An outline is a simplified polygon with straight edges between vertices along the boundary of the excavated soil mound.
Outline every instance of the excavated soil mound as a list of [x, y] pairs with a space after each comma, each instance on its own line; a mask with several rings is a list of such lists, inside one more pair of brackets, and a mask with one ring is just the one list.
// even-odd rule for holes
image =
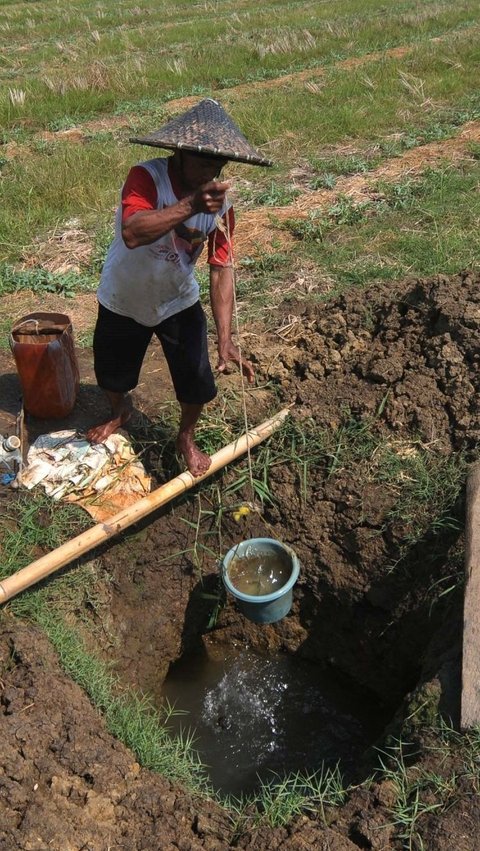
[[[461, 561], [463, 508], [460, 500], [450, 509], [458, 522], [428, 529], [406, 549], [410, 522], [388, 512], [399, 493], [391, 485], [365, 480], [358, 459], [330, 474], [325, 458], [310, 466], [307, 495], [296, 467], [287, 461], [270, 468], [270, 487], [276, 502], [248, 518], [241, 530], [225, 510], [222, 516], [222, 545], [225, 552], [238, 538], [265, 534], [282, 539], [296, 550], [303, 566], [291, 613], [280, 623], [258, 628], [241, 617], [230, 602], [223, 608], [213, 629], [207, 630], [212, 603], [203, 592], [215, 590], [217, 567], [214, 556], [204, 555], [201, 584], [192, 550], [195, 537], [203, 532], [196, 499], [166, 510], [100, 554], [102, 568], [109, 577], [107, 634], [119, 636], [117, 644], [98, 648], [128, 683], [154, 693], [172, 662], [204, 642], [243, 641], [263, 651], [282, 650], [334, 668], [374, 696], [390, 714], [393, 736], [406, 730], [416, 748], [415, 765], [448, 778], [463, 773], [461, 756], [452, 751], [447, 761], [421, 726], [438, 707], [450, 717], [458, 716], [462, 610]], [[227, 848], [338, 851], [406, 848], [393, 824], [398, 790], [386, 781], [356, 789], [343, 808], [328, 814], [328, 828], [313, 814], [297, 818], [289, 828], [248, 830], [235, 837], [224, 811], [205, 801], [192, 801], [187, 794], [136, 765], [133, 755], [106, 733], [102, 720], [79, 689], [61, 673], [53, 651], [37, 632], [4, 615], [0, 625], [0, 712], [3, 740], [0, 768], [1, 849], [33, 851], [77, 849], [169, 849], [222, 851]], [[290, 303], [274, 330], [262, 334], [254, 352], [260, 376], [275, 384], [277, 401], [296, 403], [291, 413], [297, 425], [320, 427], [333, 434], [347, 421], [371, 421], [375, 430], [393, 441], [417, 441], [442, 459], [462, 450], [471, 458], [479, 437], [477, 394], [480, 350], [480, 276], [465, 272], [459, 275], [376, 286], [309, 307]], [[480, 820], [476, 787], [468, 774], [444, 808], [430, 789], [415, 827], [428, 851], [476, 851]], [[145, 415], [154, 415], [158, 394], [158, 371], [151, 362], [136, 399]], [[250, 422], [261, 422], [268, 401], [264, 392], [249, 397]], [[452, 592], [439, 596], [439, 590], [454, 585]]]
[[353, 415], [374, 416], [382, 405], [382, 419], [396, 433], [417, 434], [442, 452], [474, 446], [480, 435], [477, 395], [480, 354], [480, 277], [466, 272], [453, 277], [440, 276], [426, 280], [408, 280], [400, 284], [387, 284], [359, 292], [354, 289], [330, 303], [307, 310], [291, 328], [296, 336], [290, 346], [281, 345], [267, 375], [281, 384], [283, 397], [298, 403], [297, 416], [313, 416], [317, 422], [331, 428], [339, 424], [342, 411], [348, 408]]

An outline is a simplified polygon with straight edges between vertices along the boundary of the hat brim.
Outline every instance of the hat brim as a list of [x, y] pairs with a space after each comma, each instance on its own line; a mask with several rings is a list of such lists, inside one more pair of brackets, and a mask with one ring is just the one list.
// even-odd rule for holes
[[134, 144], [138, 144], [175, 151], [176, 150], [183, 150], [189, 152], [203, 154], [207, 156], [217, 157], [225, 160], [241, 162], [246, 164], [273, 167], [273, 161], [253, 155], [248, 155], [209, 146], [193, 145], [181, 142], [175, 143], [162, 142], [146, 137], [144, 138], [130, 138], [129, 141]]

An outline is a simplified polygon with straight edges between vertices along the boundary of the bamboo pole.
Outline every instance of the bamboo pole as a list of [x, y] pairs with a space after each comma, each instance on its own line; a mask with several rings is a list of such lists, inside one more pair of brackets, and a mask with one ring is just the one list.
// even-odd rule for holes
[[210, 468], [202, 475], [195, 478], [188, 470], [161, 486], [145, 497], [114, 515], [107, 521], [98, 524], [3, 580], [0, 584], [0, 603], [4, 603], [19, 593], [115, 535], [216, 472], [227, 464], [264, 440], [281, 424], [289, 413], [289, 409], [285, 408], [269, 419], [212, 455]]
[[461, 730], [468, 730], [480, 724], [480, 617], [479, 610], [480, 588], [480, 461], [471, 465], [467, 479], [466, 498], [465, 553], [466, 582], [464, 596], [462, 669]]

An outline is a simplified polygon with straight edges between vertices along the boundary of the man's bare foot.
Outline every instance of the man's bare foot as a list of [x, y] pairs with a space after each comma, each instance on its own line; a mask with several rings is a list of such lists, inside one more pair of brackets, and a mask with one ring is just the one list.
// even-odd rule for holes
[[195, 477], [203, 475], [209, 468], [211, 464], [211, 457], [205, 453], [201, 452], [190, 434], [186, 433], [180, 433], [177, 438], [176, 445], [178, 451], [183, 457], [190, 473]]
[[115, 410], [112, 410], [112, 418], [102, 424], [92, 427], [86, 434], [86, 439], [93, 443], [101, 443], [108, 439], [108, 437], [128, 422], [132, 414], [133, 408], [133, 404], [130, 396], [125, 396]]

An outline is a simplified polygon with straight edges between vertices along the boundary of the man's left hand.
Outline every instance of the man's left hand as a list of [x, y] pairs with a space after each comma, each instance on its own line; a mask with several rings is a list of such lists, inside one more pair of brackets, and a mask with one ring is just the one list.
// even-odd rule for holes
[[239, 365], [244, 376], [246, 377], [249, 384], [253, 384], [255, 380], [254, 369], [252, 363], [241, 356], [239, 348], [234, 344], [232, 340], [218, 348], [219, 358], [217, 366], [217, 371], [228, 373], [228, 363], [230, 361]]

